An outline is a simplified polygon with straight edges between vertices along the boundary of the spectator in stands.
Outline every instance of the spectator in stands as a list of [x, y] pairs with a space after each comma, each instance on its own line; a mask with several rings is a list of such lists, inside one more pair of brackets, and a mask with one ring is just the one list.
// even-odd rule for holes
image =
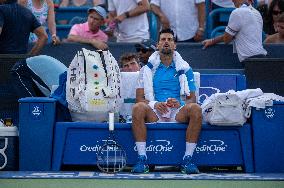
[[91, 7], [99, 5], [103, 5], [105, 4], [105, 0], [62, 0], [60, 4], [60, 7]]
[[124, 54], [120, 57], [119, 64], [122, 72], [136, 72], [140, 70], [140, 66], [138, 62], [138, 56], [134, 53], [126, 53]]
[[151, 8], [153, 12], [157, 15], [160, 21], [162, 28], [169, 28], [173, 29], [176, 35], [178, 42], [199, 42], [203, 40], [205, 28], [205, 14], [206, 16], [205, 7], [205, 0], [173, 0], [169, 1], [157, 0], [151, 0]]
[[116, 23], [116, 34], [117, 42], [140, 42], [145, 39], [149, 39], [149, 25], [147, 17], [147, 12], [149, 9], [149, 4], [148, 0], [123, 0], [123, 4], [121, 0], [109, 0], [108, 5], [110, 24]]
[[276, 28], [277, 23], [276, 21], [280, 14], [284, 12], [284, 0], [272, 0], [268, 9], [268, 12], [264, 20], [264, 25], [263, 29], [266, 34], [271, 35], [276, 33], [277, 31], [277, 26]]
[[105, 9], [100, 6], [95, 6], [92, 8], [88, 9], [88, 17], [87, 22], [86, 22], [82, 24], [77, 24], [73, 25], [68, 36], [67, 41], [74, 42], [85, 43], [90, 44], [96, 48], [99, 49], [103, 50], [108, 48], [107, 44], [106, 43], [108, 39], [108, 37], [104, 32], [100, 30], [100, 26], [104, 23], [104, 19], [106, 18], [107, 14], [105, 10]]
[[[50, 34], [52, 43], [55, 44], [55, 45], [60, 43], [60, 41], [57, 35], [56, 34], [56, 25], [55, 20], [54, 5], [52, 0], [19, 0], [19, 3], [24, 6], [25, 6], [32, 11], [32, 12], [40, 23], [47, 31], [48, 28], [49, 34]], [[33, 33], [31, 33], [28, 41], [33, 43], [37, 41], [37, 36]]]
[[228, 43], [233, 41], [234, 52], [237, 52], [239, 60], [241, 62], [250, 57], [261, 57], [266, 55], [267, 53], [262, 44], [262, 33], [263, 21], [261, 16], [258, 11], [248, 4], [246, 0], [232, 0], [237, 8], [231, 13], [228, 24], [223, 35], [219, 36], [215, 38], [209, 39], [203, 41], [204, 48], [206, 48], [217, 43], [222, 42]]
[[282, 13], [277, 20], [277, 30], [279, 32], [272, 35], [269, 35], [264, 42], [265, 43], [284, 43], [284, 13]]
[[144, 40], [140, 43], [136, 44], [135, 47], [139, 57], [139, 63], [141, 67], [147, 64], [148, 62], [149, 57], [156, 51], [156, 49], [155, 42], [153, 40], [149, 39], [148, 40]]
[[[170, 121], [189, 123], [186, 133], [186, 149], [181, 168], [181, 172], [189, 174], [194, 173], [199, 173], [198, 169], [191, 159], [197, 143], [201, 128], [201, 123], [202, 119], [200, 106], [196, 104], [194, 79], [192, 70], [189, 66], [175, 50], [176, 46], [173, 30], [167, 29], [161, 31], [159, 35], [158, 46], [157, 44], [158, 51], [154, 53], [149, 59], [149, 63], [144, 68], [144, 77], [145, 93], [146, 99], [150, 101], [149, 103], [139, 102], [134, 105], [132, 111], [132, 128], [138, 152], [138, 163], [133, 167], [132, 172], [135, 173], [146, 173], [150, 170], [147, 164], [146, 145], [146, 140], [147, 130], [145, 122]], [[180, 93], [183, 92], [188, 91], [185, 96], [183, 101]], [[183, 88], [179, 87], [184, 83], [189, 83]], [[177, 69], [179, 72], [186, 71], [178, 76], [177, 75]], [[156, 74], [153, 76], [153, 71]]]
[[38, 39], [34, 46], [28, 54], [33, 55], [38, 54], [45, 44], [47, 40], [47, 35], [44, 29], [37, 20], [35, 16], [31, 12], [31, 11], [21, 5], [17, 4], [17, 0], [0, 0], [0, 7], [0, 54], [26, 54], [28, 50], [28, 40], [31, 31], [37, 35]]

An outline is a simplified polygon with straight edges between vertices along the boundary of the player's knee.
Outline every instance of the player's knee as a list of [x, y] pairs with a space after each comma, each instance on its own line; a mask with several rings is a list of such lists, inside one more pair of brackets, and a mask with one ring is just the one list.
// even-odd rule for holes
[[138, 116], [136, 115], [140, 116], [140, 115], [145, 113], [146, 111], [146, 104], [144, 102], [141, 102], [134, 104], [132, 110], [132, 116]]
[[202, 117], [202, 110], [200, 106], [201, 105], [199, 105], [195, 103], [191, 103], [189, 106], [189, 112], [190, 118], [201, 119]]

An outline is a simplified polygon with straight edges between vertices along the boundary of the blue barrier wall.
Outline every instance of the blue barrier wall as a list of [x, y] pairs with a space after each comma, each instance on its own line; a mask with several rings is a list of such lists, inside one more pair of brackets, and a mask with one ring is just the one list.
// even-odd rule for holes
[[[232, 45], [219, 44], [209, 48], [205, 50], [202, 49], [203, 45], [199, 43], [182, 43], [177, 45], [177, 50], [181, 55], [190, 65], [194, 69], [243, 69], [244, 67], [239, 61], [236, 54], [233, 54], [233, 49]], [[49, 55], [59, 60], [65, 64], [65, 65], [69, 65], [78, 50], [82, 48], [92, 49], [95, 50], [92, 46], [76, 43], [63, 43], [63, 44], [56, 46], [50, 44], [45, 46], [41, 53], [45, 55]], [[134, 44], [128, 43], [108, 43], [109, 48], [114, 57], [118, 60], [121, 55], [126, 52], [135, 52]], [[271, 44], [264, 46], [268, 53], [268, 58], [284, 58], [284, 45]]]

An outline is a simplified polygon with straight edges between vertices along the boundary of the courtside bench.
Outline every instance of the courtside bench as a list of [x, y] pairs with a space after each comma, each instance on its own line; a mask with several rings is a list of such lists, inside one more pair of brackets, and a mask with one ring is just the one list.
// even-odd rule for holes
[[[20, 170], [26, 171], [49, 170], [54, 170], [59, 171], [62, 165], [96, 165], [96, 153], [103, 144], [108, 135], [108, 125], [104, 123], [80, 122], [55, 122], [55, 113], [56, 100], [48, 98], [25, 98], [20, 100], [20, 166]], [[242, 166], [245, 172], [254, 172], [253, 162], [251, 131], [251, 127], [248, 123], [241, 127], [219, 127], [202, 124], [202, 130], [201, 137], [197, 147], [194, 159], [199, 166]], [[186, 125], [175, 123], [154, 123], [148, 125], [147, 154], [149, 158], [149, 164], [160, 165], [178, 165], [184, 153], [185, 145], [185, 133]], [[132, 135], [130, 123], [116, 123], [115, 126], [117, 138], [120, 144], [126, 149], [127, 157], [127, 164], [131, 165], [135, 163], [137, 158], [137, 154]]]
[[[54, 170], [59, 171], [63, 165], [96, 165], [96, 152], [107, 137], [108, 133], [108, 125], [104, 123], [78, 122], [55, 122], [55, 112], [56, 100], [48, 98], [26, 98], [20, 100], [20, 170], [27, 171], [47, 171]], [[253, 109], [252, 113], [251, 122], [245, 124], [241, 127], [212, 126], [207, 124], [203, 124], [200, 139], [193, 157], [198, 166], [243, 166], [244, 172], [271, 173], [284, 173], [284, 151], [281, 149], [284, 144], [283, 133], [284, 135], [284, 103], [277, 102], [272, 106], [261, 110]], [[149, 164], [160, 165], [178, 165], [183, 155], [185, 144], [184, 142], [186, 125], [173, 123], [154, 123], [148, 125], [147, 154], [149, 157]], [[130, 123], [115, 123], [117, 138], [119, 142], [126, 150], [128, 159], [127, 162], [130, 165], [136, 162], [137, 154], [132, 136]]]
[[[96, 152], [107, 137], [108, 133], [107, 123], [79, 122], [56, 122], [56, 100], [49, 98], [25, 98], [20, 100], [20, 170], [60, 170], [63, 165], [96, 165]], [[194, 157], [195, 162], [200, 166], [242, 166], [245, 172], [254, 172], [251, 125], [246, 124], [242, 127], [220, 127], [203, 124], [201, 136]], [[149, 157], [149, 163], [155, 165], [178, 165], [183, 156], [185, 144], [185, 133], [186, 125], [174, 123], [154, 123], [148, 125], [147, 153]], [[224, 92], [230, 89], [243, 90], [245, 86], [245, 79], [243, 75], [200, 75], [200, 81], [199, 96], [210, 96], [211, 94], [219, 91]], [[137, 156], [132, 135], [130, 123], [116, 123], [115, 127], [119, 141], [126, 150], [128, 159], [127, 162], [130, 165], [135, 164]], [[224, 85], [224, 78], [226, 81]]]

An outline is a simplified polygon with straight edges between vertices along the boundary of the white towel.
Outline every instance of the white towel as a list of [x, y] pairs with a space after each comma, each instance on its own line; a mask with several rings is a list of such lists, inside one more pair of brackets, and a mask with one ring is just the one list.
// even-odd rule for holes
[[245, 116], [248, 118], [251, 114], [251, 108], [253, 107], [261, 109], [263, 109], [267, 106], [273, 106], [273, 101], [280, 101], [284, 102], [284, 97], [277, 95], [273, 93], [264, 93], [264, 94], [257, 97], [249, 98], [245, 101], [247, 107]]
[[248, 89], [240, 91], [237, 91], [236, 94], [243, 100], [247, 100], [248, 98], [257, 97], [263, 95], [263, 93], [261, 89], [259, 88], [255, 89]]
[[[145, 98], [150, 101], [155, 101], [153, 89], [153, 75], [154, 75], [157, 68], [161, 62], [160, 57], [159, 51], [155, 51], [149, 58], [149, 62], [154, 66], [151, 70], [148, 66], [145, 66], [143, 74], [144, 88], [145, 94]], [[185, 72], [184, 73], [188, 71], [191, 68], [187, 62], [182, 59], [181, 55], [177, 52], [176, 51], [174, 52], [173, 61], [175, 62], [176, 70], [177, 72], [182, 70]], [[182, 73], [179, 77], [180, 86], [181, 90], [180, 91], [180, 95], [184, 95], [188, 96], [190, 95], [190, 91], [188, 86], [188, 82], [185, 74], [183, 74]], [[155, 102], [150, 102], [150, 105], [152, 109]]]

